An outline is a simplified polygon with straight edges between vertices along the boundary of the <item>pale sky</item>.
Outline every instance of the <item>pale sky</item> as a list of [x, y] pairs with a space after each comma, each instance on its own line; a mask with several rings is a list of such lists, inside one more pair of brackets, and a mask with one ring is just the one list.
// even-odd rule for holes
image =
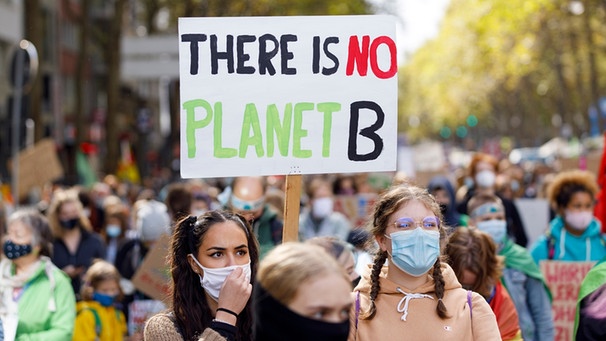
[[410, 54], [423, 45], [427, 40], [436, 36], [438, 32], [440, 23], [443, 17], [450, 0], [395, 0], [397, 7], [398, 14], [403, 22], [399, 22], [397, 26], [397, 35], [399, 55], [399, 62], [402, 63], [405, 59], [405, 55]]

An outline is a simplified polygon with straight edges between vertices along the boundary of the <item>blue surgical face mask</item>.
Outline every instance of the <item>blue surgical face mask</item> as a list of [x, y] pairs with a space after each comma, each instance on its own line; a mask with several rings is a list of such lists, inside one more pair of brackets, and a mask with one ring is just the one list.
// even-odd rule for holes
[[392, 240], [392, 247], [391, 262], [401, 270], [414, 277], [420, 277], [429, 271], [439, 257], [440, 249], [439, 241], [440, 237], [439, 231], [432, 230], [428, 230], [418, 227], [413, 230], [400, 231], [392, 233], [386, 237]]
[[107, 307], [112, 306], [115, 300], [116, 296], [109, 295], [100, 293], [98, 292], [94, 292], [92, 298], [95, 302], [96, 301], [102, 305], [102, 306]]
[[495, 243], [499, 246], [503, 244], [505, 240], [507, 232], [506, 227], [506, 221], [502, 220], [492, 219], [493, 220], [481, 221], [476, 224], [479, 230], [486, 233], [490, 235]]
[[111, 238], [115, 238], [119, 236], [121, 233], [121, 229], [119, 225], [109, 224], [111, 225], [107, 225], [106, 230], [107, 236]]

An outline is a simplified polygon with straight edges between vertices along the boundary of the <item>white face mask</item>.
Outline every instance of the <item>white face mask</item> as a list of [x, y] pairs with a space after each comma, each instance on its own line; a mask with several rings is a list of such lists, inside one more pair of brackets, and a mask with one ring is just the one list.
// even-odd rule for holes
[[194, 254], [189, 254], [195, 262], [203, 271], [204, 275], [198, 275], [200, 279], [200, 283], [202, 287], [208, 294], [212, 298], [216, 301], [218, 301], [220, 291], [226, 278], [231, 272], [237, 268], [242, 268], [246, 277], [247, 281], [250, 281], [251, 275], [250, 259], [247, 264], [230, 266], [221, 268], [209, 268], [203, 267], [193, 255]]
[[475, 179], [476, 183], [478, 187], [489, 188], [494, 186], [496, 178], [496, 174], [493, 172], [488, 170], [484, 170], [476, 174]]
[[566, 211], [565, 214], [565, 220], [568, 225], [572, 228], [578, 231], [583, 231], [587, 229], [593, 218], [593, 212], [589, 211], [580, 211], [576, 212]]
[[312, 213], [314, 217], [320, 219], [325, 218], [330, 215], [333, 211], [333, 203], [334, 205], [333, 199], [329, 197], [314, 199], [312, 206]]

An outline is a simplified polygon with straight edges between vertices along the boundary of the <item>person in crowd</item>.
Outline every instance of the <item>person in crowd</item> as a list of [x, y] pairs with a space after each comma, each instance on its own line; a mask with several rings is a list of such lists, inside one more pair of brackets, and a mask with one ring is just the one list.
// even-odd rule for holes
[[166, 195], [164, 201], [168, 209], [169, 214], [171, 217], [171, 221], [175, 222], [180, 220], [182, 218], [190, 215], [192, 207], [193, 197], [191, 190], [186, 182], [176, 182], [168, 185]]
[[499, 330], [494, 314], [485, 299], [480, 294], [462, 289], [451, 267], [441, 260], [441, 249], [446, 242], [446, 232], [441, 223], [441, 214], [439, 205], [426, 189], [403, 183], [383, 193], [376, 202], [370, 226], [371, 233], [375, 238], [380, 249], [375, 257], [371, 273], [362, 276], [362, 280], [354, 290], [355, 299], [349, 340], [392, 340], [407, 335], [411, 340], [500, 340]]
[[336, 195], [354, 195], [358, 192], [356, 183], [354, 175], [348, 174], [339, 174], [333, 182], [333, 193]]
[[355, 270], [355, 260], [353, 252], [354, 247], [350, 244], [335, 237], [323, 236], [325, 237], [315, 237], [306, 241], [306, 243], [317, 245], [323, 248], [341, 264], [347, 273], [352, 284], [352, 288], [356, 286], [360, 280], [360, 275]]
[[191, 216], [181, 220], [174, 229], [169, 254], [169, 261], [173, 283], [172, 290], [172, 308], [170, 312], [157, 314], [150, 318], [145, 326], [144, 337], [146, 341], [167, 340], [252, 340], [252, 309], [250, 299], [258, 261], [258, 245], [249, 224], [243, 217], [228, 211], [210, 211], [199, 217]]
[[504, 267], [501, 279], [513, 300], [519, 319], [519, 325], [522, 331], [523, 340], [545, 341], [555, 339], [555, 330], [552, 316], [551, 301], [551, 295], [543, 275], [527, 249], [515, 244], [506, 233], [505, 209], [501, 201], [497, 196], [488, 194], [478, 194], [471, 198], [468, 205], [470, 212], [470, 226], [486, 233], [491, 237], [497, 248], [498, 255], [504, 257]]
[[112, 264], [114, 264], [119, 247], [126, 241], [126, 232], [128, 229], [129, 214], [125, 205], [120, 204], [118, 205], [112, 205], [107, 207], [104, 212], [105, 220], [105, 225], [102, 231], [106, 247], [106, 260]]
[[109, 196], [113, 194], [110, 186], [103, 182], [96, 182], [92, 187], [89, 194], [91, 202], [89, 205], [84, 207], [84, 209], [87, 209], [86, 214], [89, 219], [89, 224], [94, 232], [99, 233], [104, 225], [105, 223], [105, 219], [103, 206], [105, 199]]
[[35, 210], [21, 209], [11, 214], [8, 220], [7, 234], [3, 237], [3, 247], [4, 257], [0, 263], [0, 317], [4, 331], [4, 340], [71, 340], [74, 326], [75, 314], [75, 297], [68, 277], [54, 265], [50, 258], [52, 251], [52, 235], [47, 219]]
[[489, 304], [495, 314], [502, 340], [522, 340], [517, 313], [512, 299], [507, 291], [503, 286], [500, 279], [503, 266], [503, 259], [497, 256], [496, 245], [492, 240], [490, 235], [475, 229], [462, 228], [454, 231], [450, 237], [445, 249], [445, 254], [451, 266], [463, 288], [474, 291], [482, 295]]
[[301, 213], [299, 221], [299, 236], [300, 240], [304, 241], [314, 237], [327, 236], [332, 236], [344, 241], [346, 240], [352, 228], [350, 221], [341, 213], [334, 210], [334, 194], [332, 190], [331, 182], [319, 177], [312, 179], [307, 187], [307, 194], [309, 198], [309, 205]]
[[85, 283], [81, 289], [81, 301], [77, 303], [76, 309], [77, 313], [73, 338], [74, 341], [106, 341], [123, 340], [127, 333], [127, 326], [125, 315], [113, 305], [121, 299], [120, 276], [117, 270], [111, 263], [101, 260], [97, 260], [90, 266], [85, 275]]
[[[465, 214], [469, 214], [468, 203], [472, 196], [476, 194], [482, 194], [499, 195], [496, 192], [496, 179], [498, 163], [497, 159], [491, 155], [483, 153], [475, 153], [468, 167], [468, 174], [472, 180], [470, 189], [468, 189], [463, 198], [457, 205], [458, 212]], [[500, 197], [504, 205], [507, 224], [507, 234], [518, 244], [526, 248], [528, 240], [524, 226], [519, 213], [513, 201]]]
[[65, 272], [71, 279], [74, 292], [78, 295], [81, 285], [83, 275], [90, 265], [93, 259], [98, 258], [104, 259], [106, 255], [105, 246], [100, 236], [93, 232], [89, 220], [85, 215], [76, 192], [68, 189], [55, 192], [48, 211], [48, 218], [51, 230], [55, 239], [53, 243], [53, 254], [52, 259], [54, 264]]
[[161, 235], [170, 233], [170, 217], [166, 206], [164, 203], [151, 199], [140, 199], [134, 203], [132, 211], [133, 213], [133, 222], [136, 233], [135, 238], [125, 241], [119, 249], [114, 264], [122, 277], [122, 281], [125, 285], [123, 303], [123, 311], [128, 319], [129, 312], [128, 309], [129, 304], [135, 300], [139, 300], [150, 299], [144, 294], [136, 290], [130, 281], [143, 262], [146, 255]]
[[373, 262], [373, 258], [372, 254], [375, 252], [374, 248], [375, 246], [374, 239], [372, 239], [370, 234], [365, 228], [357, 228], [352, 230], [346, 241], [355, 247], [353, 250], [355, 262], [355, 272], [361, 275], [369, 271], [369, 266], [371, 266]]
[[427, 186], [429, 193], [433, 195], [440, 206], [441, 213], [444, 220], [443, 224], [453, 230], [460, 226], [468, 226], [468, 215], [459, 213], [456, 209], [455, 192], [452, 184], [448, 178], [440, 175], [432, 178]]
[[547, 232], [540, 236], [531, 248], [531, 254], [537, 264], [542, 260], [587, 261], [598, 261], [606, 256], [606, 236], [600, 233], [600, 223], [593, 214], [595, 199], [598, 188], [594, 175], [588, 171], [576, 170], [559, 173], [553, 180], [548, 190], [548, 199], [557, 215], [550, 223]]
[[260, 263], [254, 294], [254, 312], [255, 316], [253, 332], [255, 340], [276, 341], [280, 340], [305, 341], [309, 340], [332, 341], [347, 340], [349, 329], [349, 313], [352, 303], [350, 280], [341, 265], [321, 247], [307, 243], [288, 242], [275, 248]]
[[586, 275], [581, 284], [577, 302], [574, 330], [574, 334], [577, 341], [594, 341], [606, 339], [606, 256], [593, 267]]
[[282, 242], [283, 222], [276, 210], [266, 203], [266, 179], [263, 177], [238, 177], [233, 180], [229, 191], [227, 189], [227, 200], [225, 208], [242, 215], [249, 221], [258, 240], [260, 247], [260, 257], [263, 258], [266, 253], [274, 247]]

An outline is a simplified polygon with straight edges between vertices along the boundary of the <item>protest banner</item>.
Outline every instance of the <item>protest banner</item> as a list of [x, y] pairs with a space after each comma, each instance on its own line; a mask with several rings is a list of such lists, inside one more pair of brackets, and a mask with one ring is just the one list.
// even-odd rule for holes
[[378, 195], [374, 193], [362, 193], [364, 194], [350, 195], [339, 195], [334, 197], [334, 210], [345, 215], [351, 223], [353, 228], [364, 227], [367, 222], [368, 217], [372, 215], [372, 211], [375, 203], [378, 198]]
[[547, 261], [540, 261], [541, 270], [551, 291], [553, 299], [552, 304], [552, 310], [555, 329], [555, 341], [571, 341], [575, 339], [573, 333], [576, 310], [576, 306], [580, 285], [582, 281], [595, 262]]
[[285, 204], [285, 223], [284, 240], [296, 240], [301, 182], [295, 175], [308, 174], [395, 171], [397, 138], [397, 52], [395, 40], [395, 18], [387, 16], [292, 16], [279, 17], [179, 18], [179, 59], [181, 119], [181, 177], [186, 178], [223, 177], [261, 175], [286, 175], [288, 183]]
[[167, 263], [167, 259], [170, 237], [164, 233], [154, 244], [145, 257], [141, 265], [137, 270], [132, 279], [133, 285], [140, 291], [156, 300], [161, 301], [169, 305], [171, 299], [170, 294], [170, 287], [172, 282], [169, 267]]
[[18, 160], [20, 167], [18, 183], [18, 198], [22, 199], [26, 197], [33, 188], [41, 188], [47, 183], [63, 177], [63, 169], [59, 161], [56, 151], [55, 142], [51, 139], [42, 139], [33, 146], [24, 150], [18, 154]]
[[189, 18], [179, 18], [179, 48], [181, 112], [181, 174], [182, 178], [225, 177], [247, 175], [272, 175], [393, 171], [396, 167], [397, 125], [397, 54], [395, 40], [395, 19], [389, 16], [294, 16], [288, 17]]
[[129, 312], [128, 321], [128, 331], [130, 336], [138, 336], [142, 339], [146, 321], [154, 315], [166, 309], [166, 306], [163, 302], [155, 300], [135, 300], [128, 305]]

